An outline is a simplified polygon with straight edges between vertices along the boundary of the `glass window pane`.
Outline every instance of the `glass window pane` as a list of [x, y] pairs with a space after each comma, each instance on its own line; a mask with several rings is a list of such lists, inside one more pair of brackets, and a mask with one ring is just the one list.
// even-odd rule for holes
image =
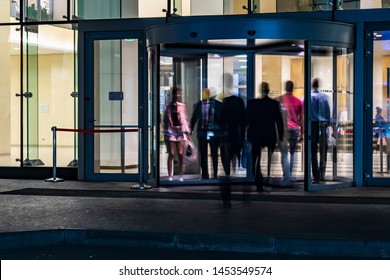
[[[26, 60], [28, 64], [26, 76], [26, 90], [32, 92], [32, 98], [25, 98], [26, 106], [29, 110], [25, 112], [26, 116], [25, 130], [26, 134], [26, 152], [25, 157], [30, 160], [32, 165], [38, 165], [38, 159], [46, 166], [53, 165], [52, 127], [72, 129], [77, 127], [77, 82], [76, 78], [77, 60], [77, 32], [71, 29], [69, 25], [40, 25], [37, 33], [29, 32], [28, 36]], [[77, 138], [75, 133], [57, 131], [57, 167], [65, 167], [77, 160]], [[37, 64], [34, 64], [36, 58]]]
[[389, 87], [390, 83], [390, 31], [374, 31], [374, 53], [373, 76], [373, 149], [372, 160], [373, 164], [372, 168], [373, 172], [373, 177], [390, 177], [390, 137], [390, 131], [388, 126], [390, 114], [390, 108], [389, 104], [390, 96], [390, 91]]
[[7, 23], [18, 22], [20, 18], [20, 1], [18, 0], [12, 0], [10, 1], [0, 1], [0, 22], [3, 23]]
[[94, 171], [97, 173], [129, 173], [138, 174], [138, 164], [139, 140], [137, 131], [117, 132], [121, 129], [138, 129], [138, 40], [129, 38], [125, 40], [107, 40], [95, 41], [94, 48], [94, 126], [95, 130], [117, 130], [114, 132], [94, 133]]
[[24, 1], [25, 9], [25, 15], [26, 21], [52, 21], [53, 19], [53, 3], [52, 1], [44, 0], [26, 0]]
[[[325, 184], [326, 181], [333, 181], [334, 177], [333, 161], [334, 150], [329, 148], [327, 137], [330, 127], [332, 127], [332, 119], [334, 115], [334, 104], [333, 83], [334, 79], [333, 72], [334, 66], [333, 51], [333, 47], [317, 46], [313, 46], [312, 49], [311, 74], [312, 87], [311, 94], [311, 148], [311, 170], [313, 182]], [[313, 81], [317, 80], [316, 86]]]
[[[20, 84], [21, 61], [20, 50], [20, 31], [16, 31], [16, 26], [0, 26], [0, 47], [2, 51], [0, 54], [0, 77], [0, 96], [1, 100], [0, 104], [1, 108], [0, 126], [3, 132], [0, 141], [0, 166], [19, 166], [21, 163], [15, 160], [20, 158], [20, 105], [21, 99], [20, 95], [21, 91]], [[15, 95], [19, 93], [19, 97]]]
[[[303, 105], [302, 101], [304, 93], [304, 61], [303, 52], [297, 49], [296, 55], [266, 55], [256, 54], [256, 75], [255, 79], [256, 83], [255, 94], [255, 98], [262, 98], [261, 91], [261, 82], [268, 82], [270, 90], [269, 97], [281, 101], [285, 100], [284, 107], [285, 109], [284, 114], [285, 128], [284, 132], [286, 136], [282, 142], [278, 142], [274, 151], [270, 156], [270, 160], [267, 156], [268, 152], [266, 147], [263, 150], [263, 155], [261, 159], [262, 176], [269, 176], [271, 181], [275, 184], [293, 185], [297, 183], [303, 184], [304, 165], [303, 144], [298, 135], [302, 134], [303, 122], [302, 114]], [[283, 96], [287, 94], [286, 85], [287, 80], [293, 82], [292, 94], [296, 104], [300, 102], [301, 106], [297, 105], [290, 107], [291, 105]], [[295, 112], [297, 117], [294, 122], [288, 122], [289, 112]]]
[[354, 104], [353, 100], [354, 96], [353, 87], [353, 51], [342, 48], [337, 48], [326, 46], [312, 46], [311, 76], [312, 87], [310, 95], [311, 99], [311, 167], [312, 181], [309, 189], [314, 188], [320, 184], [320, 187], [329, 187], [345, 182], [352, 182], [353, 178], [353, 120]]
[[120, 18], [121, 16], [121, 0], [112, 0], [108, 1], [102, 0], [79, 0], [77, 8], [78, 8], [78, 17], [81, 19], [99, 19]]
[[331, 149], [335, 150], [337, 153], [337, 167], [336, 171], [338, 177], [348, 178], [350, 182], [353, 178], [353, 167], [351, 164], [353, 161], [353, 152], [354, 144], [353, 140], [354, 132], [354, 121], [353, 117], [354, 111], [354, 96], [353, 79], [354, 55], [350, 50], [343, 48], [338, 51], [337, 60], [337, 90], [334, 108], [335, 112], [333, 116], [336, 126], [333, 127], [333, 134], [329, 136]]

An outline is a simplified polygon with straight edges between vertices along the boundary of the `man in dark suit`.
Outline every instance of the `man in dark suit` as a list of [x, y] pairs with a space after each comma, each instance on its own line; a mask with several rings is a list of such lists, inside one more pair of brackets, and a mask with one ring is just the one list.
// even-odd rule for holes
[[248, 140], [252, 143], [252, 164], [255, 176], [255, 181], [258, 191], [263, 191], [263, 177], [261, 171], [261, 153], [263, 148], [267, 147], [269, 152], [269, 156], [271, 156], [278, 140], [282, 142], [284, 128], [282, 115], [280, 105], [278, 101], [272, 99], [268, 96], [269, 90], [270, 92], [268, 83], [264, 82], [261, 85], [262, 99], [253, 99], [248, 102], [246, 111], [248, 127], [247, 136]]

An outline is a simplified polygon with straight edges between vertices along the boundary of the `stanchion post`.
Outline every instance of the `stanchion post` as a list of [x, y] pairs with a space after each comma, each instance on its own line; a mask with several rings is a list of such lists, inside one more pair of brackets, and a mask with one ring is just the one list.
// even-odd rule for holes
[[150, 188], [150, 186], [144, 184], [143, 175], [143, 149], [142, 132], [142, 128], [140, 127], [138, 131], [139, 135], [139, 149], [138, 158], [139, 158], [138, 162], [139, 178], [139, 182], [137, 185], [133, 185], [132, 188], [137, 188], [141, 190], [145, 189], [146, 188]]
[[380, 128], [379, 136], [380, 138], [379, 137], [380, 145], [380, 172], [382, 175], [383, 171], [383, 139], [382, 128]]
[[56, 150], [57, 152], [56, 145], [56, 135], [57, 127], [55, 126], [52, 127], [53, 135], [53, 177], [45, 180], [47, 182], [59, 182], [64, 181], [64, 179], [56, 177]]

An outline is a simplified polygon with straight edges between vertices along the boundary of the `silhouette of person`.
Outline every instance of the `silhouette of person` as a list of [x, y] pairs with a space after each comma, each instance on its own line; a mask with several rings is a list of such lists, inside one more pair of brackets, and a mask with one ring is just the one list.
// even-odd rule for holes
[[197, 103], [191, 119], [191, 131], [193, 131], [197, 122], [197, 133], [199, 148], [198, 148], [200, 155], [202, 179], [209, 179], [208, 162], [208, 146], [209, 144], [213, 165], [213, 172], [214, 178], [217, 178], [218, 170], [218, 147], [219, 149], [221, 135], [220, 118], [222, 107], [222, 103], [215, 99], [215, 95], [211, 96], [211, 93], [209, 89], [204, 89], [202, 93], [202, 100]]
[[376, 107], [377, 114], [375, 116], [375, 124], [378, 128], [378, 138], [376, 147], [376, 151], [380, 151], [380, 147], [381, 143], [380, 143], [382, 140], [382, 144], [383, 146], [386, 142], [386, 140], [384, 137], [385, 123], [386, 123], [385, 119], [382, 115], [382, 108], [378, 107]]
[[172, 87], [172, 99], [170, 103], [166, 106], [163, 122], [164, 140], [165, 140], [168, 152], [168, 172], [169, 180], [172, 181], [173, 179], [173, 161], [175, 154], [176, 149], [177, 151], [178, 158], [179, 164], [179, 180], [183, 182], [183, 173], [184, 145], [185, 141], [191, 139], [189, 126], [187, 118], [187, 113], [186, 104], [179, 102], [181, 95], [181, 90], [176, 87]]
[[[294, 157], [298, 142], [298, 141], [302, 139], [300, 135], [302, 135], [303, 129], [303, 102], [298, 98], [293, 95], [294, 86], [293, 82], [289, 80], [285, 84], [285, 93], [277, 99], [281, 102], [285, 131], [285, 136], [283, 141], [279, 142], [281, 151], [281, 158], [283, 173], [283, 184], [289, 184], [292, 178], [292, 173], [294, 166]], [[288, 150], [290, 153], [290, 159], [288, 159]]]
[[224, 80], [223, 103], [221, 114], [221, 122], [224, 132], [221, 142], [221, 159], [225, 174], [229, 177], [232, 163], [234, 169], [236, 164], [236, 159], [238, 159], [238, 164], [240, 164], [240, 157], [241, 151], [245, 137], [246, 120], [245, 115], [245, 106], [241, 97], [234, 95], [232, 91], [233, 85], [233, 76], [226, 72], [223, 76]]
[[264, 180], [261, 171], [261, 155], [263, 147], [267, 147], [269, 152], [269, 157], [271, 156], [278, 140], [283, 141], [284, 128], [280, 104], [277, 100], [271, 99], [268, 95], [270, 90], [268, 83], [262, 81], [260, 88], [262, 95], [262, 99], [253, 99], [248, 102], [246, 112], [248, 124], [247, 136], [249, 141], [252, 143], [252, 162], [255, 178], [255, 182], [258, 191], [263, 191]]
[[[313, 177], [312, 184], [319, 184], [321, 181], [325, 181], [325, 177], [327, 157], [328, 146], [327, 135], [327, 128], [330, 123], [330, 107], [328, 99], [326, 95], [319, 91], [319, 79], [315, 78], [312, 82], [311, 101], [311, 141], [311, 160]], [[320, 158], [320, 162], [318, 166], [318, 148], [319, 146]]]

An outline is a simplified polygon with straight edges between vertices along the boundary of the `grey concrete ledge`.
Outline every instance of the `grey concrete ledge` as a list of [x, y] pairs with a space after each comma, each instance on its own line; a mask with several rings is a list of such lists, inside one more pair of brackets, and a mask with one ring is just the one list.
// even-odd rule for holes
[[72, 245], [91, 246], [110, 246], [169, 249], [203, 251], [215, 251], [265, 254], [270, 255], [288, 255], [305, 258], [354, 258], [385, 259], [390, 259], [390, 240], [317, 239], [305, 238], [279, 237], [236, 234], [198, 234], [155, 232], [138, 232], [116, 231], [69, 229], [48, 230], [4, 233], [0, 233], [0, 250], [22, 248], [28, 248], [46, 246]]

